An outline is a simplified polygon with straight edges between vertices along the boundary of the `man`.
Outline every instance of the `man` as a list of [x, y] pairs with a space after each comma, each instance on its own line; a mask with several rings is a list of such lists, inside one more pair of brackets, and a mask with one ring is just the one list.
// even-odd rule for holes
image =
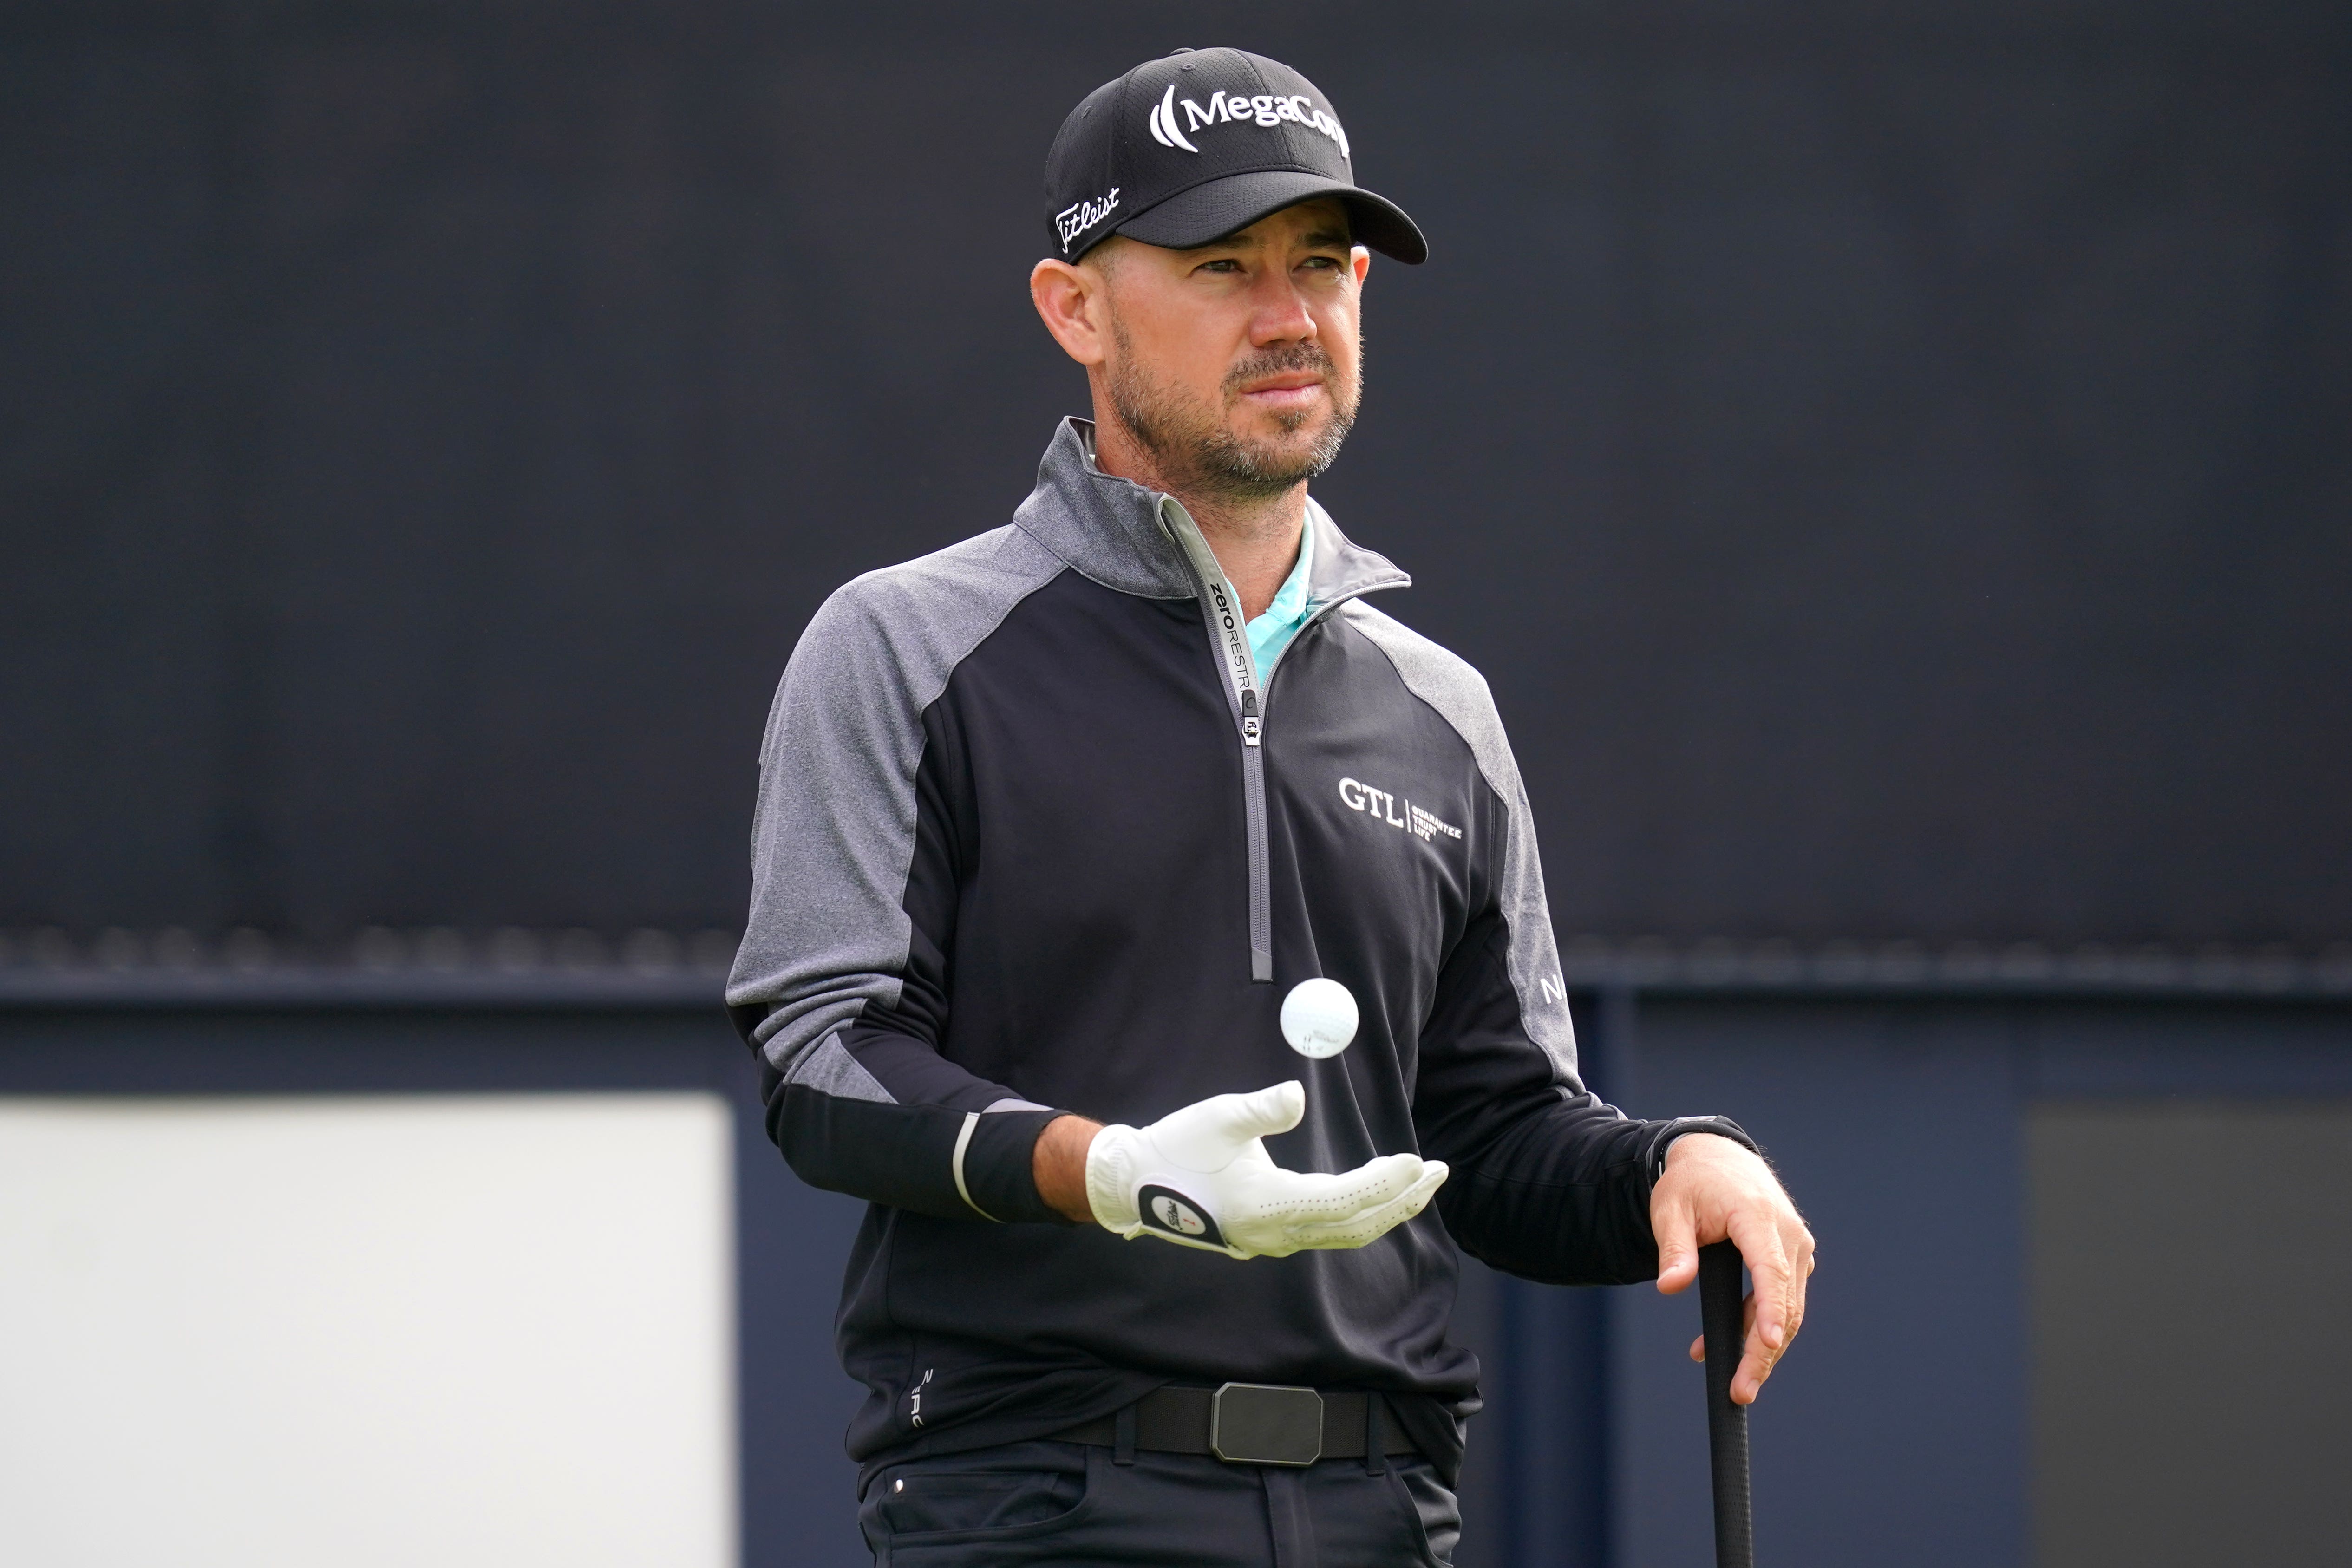
[[[872, 1203], [846, 1275], [838, 1344], [869, 1396], [851, 1426], [866, 1537], [880, 1563], [1388, 1564], [1451, 1560], [1463, 1418], [1476, 1408], [1475, 1359], [1447, 1338], [1457, 1247], [1539, 1281], [1689, 1283], [1699, 1243], [1737, 1240], [1759, 1285], [1735, 1397], [1750, 1401], [1800, 1324], [1812, 1239], [1742, 1131], [1721, 1120], [1631, 1121], [1581, 1087], [1524, 790], [1484, 682], [1467, 665], [1362, 602], [1408, 579], [1343, 535], [1306, 489], [1334, 459], [1359, 405], [1360, 300], [1372, 250], [1418, 264], [1426, 247], [1402, 210], [1353, 184], [1348, 134], [1318, 90], [1276, 61], [1221, 48], [1150, 61], [1090, 95], [1066, 121], [1047, 161], [1052, 251], [1030, 280], [1046, 330], [1087, 373], [1095, 419], [1064, 423], [1013, 523], [840, 589], [808, 626], [784, 675], [763, 747], [752, 911], [728, 997], [761, 1062], [772, 1133], [803, 1178]], [[1360, 1005], [1353, 1047], [1312, 1060], [1286, 1048], [1276, 1015], [1292, 986], [1318, 975], [1343, 983]]]

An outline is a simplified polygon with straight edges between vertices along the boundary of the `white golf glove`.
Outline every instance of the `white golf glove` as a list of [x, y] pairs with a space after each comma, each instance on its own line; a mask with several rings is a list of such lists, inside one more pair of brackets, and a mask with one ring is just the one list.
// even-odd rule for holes
[[1297, 1126], [1306, 1110], [1304, 1086], [1295, 1079], [1250, 1094], [1222, 1094], [1180, 1110], [1146, 1128], [1108, 1125], [1096, 1135], [1087, 1156], [1086, 1178], [1088, 1200], [1098, 1224], [1126, 1239], [1146, 1235], [1239, 1258], [1287, 1256], [1300, 1249], [1360, 1247], [1420, 1213], [1449, 1172], [1444, 1163], [1405, 1153], [1384, 1156], [1341, 1174], [1291, 1172], [1275, 1165], [1260, 1140]]

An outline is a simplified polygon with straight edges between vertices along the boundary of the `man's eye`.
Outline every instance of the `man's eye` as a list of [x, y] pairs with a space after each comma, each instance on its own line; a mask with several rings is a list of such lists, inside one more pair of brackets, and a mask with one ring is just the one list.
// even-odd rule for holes
[[1231, 273], [1239, 272], [1241, 268], [1238, 261], [1231, 258], [1224, 258], [1203, 264], [1200, 270]]

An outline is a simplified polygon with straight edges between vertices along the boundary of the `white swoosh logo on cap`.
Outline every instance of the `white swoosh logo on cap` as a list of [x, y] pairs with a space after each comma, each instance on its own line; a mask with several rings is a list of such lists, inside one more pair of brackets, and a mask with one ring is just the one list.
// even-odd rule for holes
[[1153, 106], [1148, 117], [1149, 127], [1154, 138], [1165, 146], [1177, 147], [1196, 153], [1199, 150], [1178, 128], [1174, 110], [1174, 87], [1172, 83], [1167, 89], [1162, 100]]

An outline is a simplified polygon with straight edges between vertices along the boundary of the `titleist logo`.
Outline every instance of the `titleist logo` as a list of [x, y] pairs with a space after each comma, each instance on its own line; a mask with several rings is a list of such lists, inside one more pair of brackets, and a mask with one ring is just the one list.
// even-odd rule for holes
[[1076, 237], [1103, 221], [1118, 205], [1120, 187], [1114, 187], [1103, 196], [1078, 202], [1056, 216], [1055, 221], [1063, 247], [1066, 253]]

